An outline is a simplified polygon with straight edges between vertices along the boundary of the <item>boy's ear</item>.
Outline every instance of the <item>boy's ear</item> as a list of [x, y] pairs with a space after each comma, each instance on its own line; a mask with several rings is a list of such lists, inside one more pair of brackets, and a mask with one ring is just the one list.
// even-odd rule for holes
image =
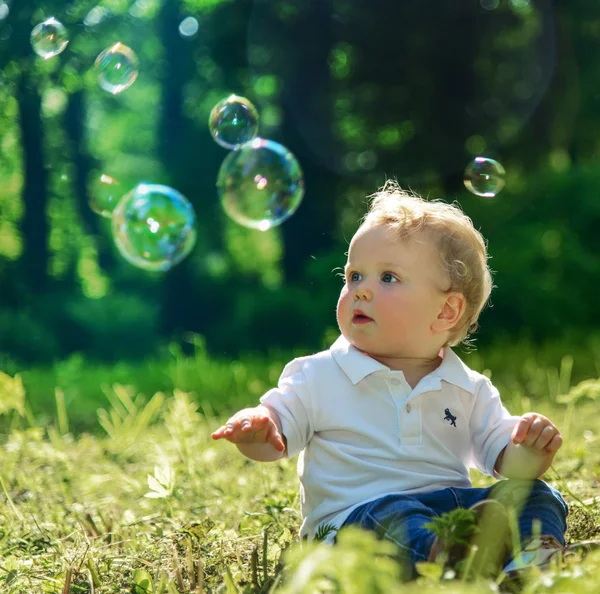
[[431, 328], [434, 333], [440, 333], [452, 329], [459, 321], [465, 309], [466, 303], [465, 297], [460, 293], [454, 292], [447, 295], [436, 320], [432, 323]]

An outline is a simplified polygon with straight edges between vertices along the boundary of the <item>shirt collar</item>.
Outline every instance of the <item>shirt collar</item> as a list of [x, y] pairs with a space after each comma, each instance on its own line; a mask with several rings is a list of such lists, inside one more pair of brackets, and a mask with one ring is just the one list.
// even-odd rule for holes
[[354, 385], [372, 373], [383, 370], [389, 372], [389, 368], [351, 345], [343, 335], [339, 337], [330, 348], [332, 356]]
[[[370, 374], [379, 371], [391, 371], [388, 367], [362, 352], [348, 342], [345, 336], [341, 335], [329, 349], [334, 359], [350, 380], [355, 385]], [[442, 352], [442, 364], [427, 377], [431, 380], [431, 388], [440, 389], [442, 379], [472, 393], [476, 390], [476, 382], [471, 371], [450, 347], [443, 347]]]

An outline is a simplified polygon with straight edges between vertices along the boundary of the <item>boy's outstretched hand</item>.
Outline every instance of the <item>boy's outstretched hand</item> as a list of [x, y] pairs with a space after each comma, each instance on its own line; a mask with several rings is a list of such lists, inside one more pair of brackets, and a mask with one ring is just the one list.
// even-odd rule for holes
[[224, 438], [235, 444], [269, 443], [278, 451], [283, 452], [286, 446], [276, 424], [271, 417], [258, 407], [256, 408], [250, 408], [241, 410], [234, 415], [222, 426], [212, 433], [212, 438], [216, 440]]
[[547, 418], [540, 414], [531, 412], [524, 414], [513, 429], [511, 439], [514, 444], [522, 444], [541, 454], [554, 455], [562, 445], [563, 441], [558, 428]]

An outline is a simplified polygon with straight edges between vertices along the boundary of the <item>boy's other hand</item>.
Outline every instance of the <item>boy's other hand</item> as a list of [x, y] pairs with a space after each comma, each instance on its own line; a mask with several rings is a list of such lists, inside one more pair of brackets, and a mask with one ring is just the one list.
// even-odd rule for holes
[[540, 414], [531, 412], [524, 414], [513, 429], [511, 439], [514, 444], [521, 444], [541, 454], [555, 454], [562, 445], [562, 438], [558, 429], [549, 419]]
[[266, 413], [252, 409], [244, 409], [233, 416], [222, 426], [212, 433], [212, 438], [216, 440], [224, 438], [235, 444], [266, 443], [270, 443], [276, 450], [281, 452], [285, 450], [285, 445], [282, 437], [274, 421]]

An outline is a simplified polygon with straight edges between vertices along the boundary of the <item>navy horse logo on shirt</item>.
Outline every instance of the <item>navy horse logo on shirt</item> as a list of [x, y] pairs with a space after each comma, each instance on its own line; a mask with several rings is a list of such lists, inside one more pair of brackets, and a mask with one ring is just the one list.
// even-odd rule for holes
[[448, 408], [446, 408], [445, 411], [445, 415], [444, 420], [449, 420], [452, 426], [456, 427], [456, 417], [452, 415]]

